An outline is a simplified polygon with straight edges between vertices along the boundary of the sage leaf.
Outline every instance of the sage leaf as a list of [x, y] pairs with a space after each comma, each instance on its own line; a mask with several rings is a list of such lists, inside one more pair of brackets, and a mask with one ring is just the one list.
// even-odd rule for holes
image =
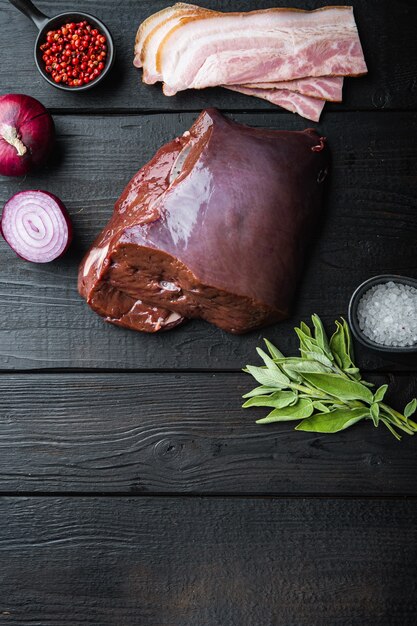
[[283, 354], [279, 349], [266, 339], [264, 339], [264, 341], [271, 356], [274, 360], [279, 359], [283, 359], [285, 358]]
[[277, 408], [270, 412], [267, 416], [256, 421], [259, 424], [263, 424], [284, 421], [292, 421], [307, 418], [312, 415], [314, 410], [313, 403], [307, 399], [301, 399], [293, 406], [289, 406], [285, 408]]
[[290, 379], [292, 381], [296, 383], [302, 383], [303, 380], [301, 375], [292, 369], [290, 365], [286, 364], [281, 364], [281, 368], [284, 372]]
[[414, 398], [407, 404], [404, 410], [404, 416], [407, 418], [414, 414], [417, 408], [417, 399], [415, 398]]
[[370, 414], [374, 423], [375, 427], [378, 427], [379, 423], [379, 417], [380, 409], [379, 404], [376, 402], [371, 405], [370, 410]]
[[269, 396], [261, 396], [250, 398], [243, 404], [243, 408], [247, 408], [252, 406], [256, 406], [260, 407], [262, 406], [279, 408], [283, 408], [292, 404], [295, 400], [296, 402], [298, 394], [296, 392], [288, 391], [278, 391]]
[[303, 376], [308, 382], [321, 391], [342, 400], [361, 400], [372, 404], [373, 400], [373, 394], [369, 389], [357, 381], [353, 381], [335, 374], [327, 374], [305, 373]]
[[345, 337], [342, 325], [336, 320], [336, 330], [330, 339], [329, 345], [338, 366], [343, 370], [351, 365], [350, 358], [347, 352], [347, 348], [345, 342]]
[[[348, 377], [350, 377], [356, 380], [361, 381], [361, 376], [359, 368], [355, 367], [350, 367], [345, 369], [344, 368], [344, 372], [350, 376]], [[373, 384], [365, 381], [364, 380], [362, 384], [371, 387], [375, 386]]]
[[248, 398], [265, 395], [269, 393], [277, 392], [276, 391], [276, 387], [267, 387], [262, 385], [255, 388], [249, 392], [243, 395], [242, 398]]
[[355, 409], [339, 409], [326, 413], [318, 413], [304, 420], [296, 426], [296, 430], [311, 432], [328, 433], [335, 433], [346, 429], [356, 423], [369, 416], [369, 410], [364, 407], [363, 409], [359, 408]]
[[261, 367], [248, 365], [243, 371], [249, 373], [258, 381], [259, 385], [244, 395], [244, 408], [255, 406], [265, 406], [274, 409], [264, 418], [257, 421], [261, 423], [292, 420], [304, 420], [297, 426], [297, 430], [307, 430], [319, 432], [337, 432], [348, 427], [361, 419], [365, 419], [377, 426], [382, 422], [398, 440], [401, 431], [411, 435], [417, 433], [417, 422], [410, 418], [417, 409], [417, 399], [412, 400], [405, 406], [404, 415], [383, 402], [388, 385], [382, 385], [373, 393], [370, 388], [375, 386], [361, 378], [361, 373], [353, 361], [352, 340], [347, 322], [342, 318], [342, 322], [336, 321], [336, 329], [329, 341], [318, 315], [312, 315], [313, 329], [303, 322], [295, 330], [298, 337], [301, 356], [287, 358], [271, 343], [265, 339], [268, 354], [262, 350], [257, 350], [264, 363]]
[[300, 351], [303, 357], [305, 356], [304, 352], [309, 352], [313, 353], [324, 354], [324, 352], [317, 344], [315, 339], [307, 335], [299, 328], [294, 328], [295, 331], [299, 339], [300, 343]]
[[313, 403], [314, 409], [323, 413], [326, 413], [330, 411], [329, 407], [326, 406], [326, 405], [319, 401], [313, 401]]
[[317, 360], [297, 359], [287, 359], [286, 368], [292, 370], [293, 372], [306, 373], [328, 373], [329, 369], [318, 361]]
[[312, 358], [306, 355], [313, 355], [319, 355], [324, 356], [324, 350], [319, 346], [315, 340], [308, 337], [305, 337], [303, 341], [303, 347], [300, 343], [300, 351], [302, 352], [302, 356], [308, 358]]
[[350, 332], [349, 327], [345, 319], [342, 318], [342, 326], [344, 334], [345, 340], [346, 351], [350, 359], [350, 362], [353, 364], [354, 357], [353, 352], [353, 348], [351, 336]]
[[378, 388], [374, 394], [374, 402], [381, 402], [383, 399], [388, 388], [388, 386], [386, 383]]
[[346, 340], [346, 335], [344, 327], [340, 322], [336, 321], [336, 330], [332, 336], [329, 344], [332, 352], [335, 358], [337, 364], [341, 369], [345, 371], [353, 365], [351, 357], [349, 351], [349, 345]]
[[260, 348], [256, 348], [256, 351], [263, 361], [266, 367], [272, 370], [274, 370], [278, 369], [275, 363], [272, 358], [268, 355]]
[[300, 329], [306, 336], [311, 337], [311, 332], [310, 328], [306, 323], [302, 321], [300, 324]]
[[289, 380], [279, 369], [271, 370], [267, 368], [252, 366], [248, 365], [246, 369], [248, 373], [249, 373], [254, 377], [256, 381], [262, 385], [278, 388], [284, 388], [288, 386]]
[[334, 359], [331, 351], [326, 333], [323, 325], [319, 317], [315, 313], [312, 316], [312, 321], [314, 326], [315, 332], [315, 337], [317, 344], [323, 351], [330, 361], [330, 362]]
[[316, 361], [320, 363], [325, 366], [326, 366], [327, 370], [332, 370], [333, 366], [332, 362], [326, 355], [315, 352], [310, 352], [306, 351], [304, 355], [306, 359], [311, 359]]

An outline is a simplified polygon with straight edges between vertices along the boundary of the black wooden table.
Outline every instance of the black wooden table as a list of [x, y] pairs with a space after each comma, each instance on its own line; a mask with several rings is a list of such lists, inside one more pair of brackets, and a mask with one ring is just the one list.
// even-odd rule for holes
[[[76, 276], [79, 259], [110, 215], [114, 202], [129, 179], [164, 143], [186, 130], [204, 106], [217, 106], [238, 121], [261, 127], [300, 129], [313, 125], [265, 102], [216, 89], [164, 98], [159, 87], [144, 86], [132, 64], [132, 44], [138, 23], [167, 4], [161, 0], [40, 0], [39, 7], [50, 15], [73, 8], [99, 15], [114, 33], [118, 57], [112, 76], [103, 86], [83, 94], [65, 94], [48, 86], [36, 71], [32, 54], [35, 28], [5, 0], [0, 0], [0, 92], [24, 92], [40, 99], [54, 114], [59, 139], [50, 166], [27, 179], [0, 179], [1, 202], [21, 189], [40, 188], [58, 194], [69, 208], [75, 228], [75, 244], [62, 260], [45, 266], [26, 263], [15, 257], [4, 241], [0, 243], [0, 623], [22, 625], [258, 626], [415, 625], [417, 620], [417, 439], [405, 436], [400, 444], [387, 431], [363, 424], [333, 436], [294, 432], [290, 423], [261, 428], [253, 423], [258, 412], [241, 410], [241, 396], [253, 383], [240, 367], [255, 360], [255, 349], [265, 335], [290, 354], [297, 350], [291, 327], [315, 311], [329, 325], [346, 311], [350, 293], [365, 278], [380, 273], [395, 272], [416, 277], [417, 203], [417, 5], [415, 0], [352, 0], [369, 70], [367, 78], [346, 80], [344, 104], [327, 105], [319, 128], [328, 138], [334, 160], [325, 223], [305, 273], [293, 317], [289, 321], [243, 337], [234, 337], [198, 320], [170, 333], [150, 336], [106, 325], [77, 295]], [[372, 381], [390, 383], [390, 401], [399, 408], [417, 392], [415, 359], [389, 359], [357, 349], [357, 360]], [[199, 2], [203, 6], [235, 10], [292, 4], [283, 0]], [[313, 9], [326, 4], [319, 0], [293, 0], [292, 6]]]

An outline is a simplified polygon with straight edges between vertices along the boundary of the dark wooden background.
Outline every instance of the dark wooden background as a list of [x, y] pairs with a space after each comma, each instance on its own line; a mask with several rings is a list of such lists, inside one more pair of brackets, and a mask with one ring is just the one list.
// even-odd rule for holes
[[[293, 317], [288, 322], [238, 338], [197, 320], [170, 333], [150, 337], [107, 325], [83, 303], [76, 291], [77, 266], [82, 255], [111, 214], [114, 202], [129, 179], [161, 145], [187, 129], [204, 106], [217, 106], [238, 121], [261, 127], [300, 129], [315, 125], [264, 102], [217, 89], [164, 98], [159, 87], [144, 86], [132, 64], [132, 47], [137, 25], [149, 14], [169, 4], [159, 0], [38, 1], [39, 8], [51, 15], [72, 8], [97, 14], [113, 31], [117, 50], [117, 64], [105, 85], [84, 94], [65, 94], [48, 86], [36, 71], [33, 59], [35, 28], [5, 0], [0, 0], [0, 93], [23, 92], [38, 98], [54, 113], [59, 141], [49, 167], [25, 179], [0, 179], [0, 202], [21, 189], [42, 188], [58, 194], [69, 208], [75, 228], [75, 243], [64, 259], [46, 266], [24, 263], [0, 241], [0, 624], [40, 626], [337, 626], [415, 625], [417, 617], [417, 439], [405, 438], [398, 444], [388, 432], [363, 424], [334, 436], [294, 432], [291, 425], [255, 426], [258, 411], [241, 410], [241, 395], [253, 385], [241, 367], [256, 360], [255, 349], [265, 335], [290, 354], [297, 349], [291, 327], [316, 311], [329, 327], [337, 316], [346, 314], [350, 294], [362, 280], [377, 273], [394, 272], [417, 277], [417, 5], [415, 0], [352, 0], [369, 70], [367, 78], [346, 80], [343, 105], [327, 105], [319, 129], [327, 136], [334, 156], [325, 223], [304, 275]], [[375, 383], [390, 382], [390, 401], [400, 408], [417, 392], [416, 358], [389, 359], [357, 348], [357, 361]], [[282, 0], [244, 1], [199, 1], [201, 5], [229, 11], [291, 4]], [[293, 0], [292, 6], [314, 9], [326, 2]]]

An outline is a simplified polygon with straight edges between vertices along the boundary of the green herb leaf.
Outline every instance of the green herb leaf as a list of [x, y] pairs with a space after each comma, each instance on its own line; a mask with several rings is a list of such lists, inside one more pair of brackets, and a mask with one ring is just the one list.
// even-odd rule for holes
[[321, 402], [319, 401], [313, 401], [313, 403], [314, 409], [320, 412], [326, 413], [330, 411], [330, 408]]
[[347, 367], [345, 371], [350, 374], [353, 375], [360, 373], [360, 372], [359, 368], [355, 367], [349, 367], [348, 369]]
[[272, 370], [274, 370], [278, 369], [278, 368], [273, 359], [268, 355], [260, 348], [256, 348], [256, 351], [263, 361], [266, 367]]
[[300, 324], [300, 329], [306, 336], [311, 337], [311, 330], [309, 326], [304, 322], [302, 321]]
[[336, 330], [332, 336], [329, 345], [338, 366], [343, 370], [351, 366], [351, 362], [350, 357], [349, 357], [345, 340], [345, 336], [343, 328], [340, 322], [336, 321]]
[[271, 356], [274, 360], [276, 359], [280, 359], [285, 358], [281, 351], [279, 349], [266, 339], [264, 339], [264, 341]]
[[415, 398], [414, 398], [407, 404], [404, 410], [404, 416], [407, 418], [414, 414], [417, 409], [417, 399]]
[[369, 416], [369, 412], [366, 408], [362, 409], [358, 408], [359, 409], [339, 409], [326, 413], [318, 413], [304, 420], [297, 425], [296, 430], [311, 432], [328, 433], [335, 433], [345, 429], [365, 418]]
[[282, 389], [288, 386], [289, 380], [279, 369], [271, 370], [267, 368], [251, 366], [249, 364], [246, 369], [248, 373], [249, 373], [254, 377], [256, 381], [263, 385]]
[[314, 410], [313, 403], [307, 399], [301, 399], [293, 406], [289, 406], [286, 408], [275, 409], [272, 411], [264, 418], [257, 420], [256, 423], [261, 424], [283, 421], [292, 421], [310, 417]]
[[285, 370], [289, 369], [294, 372], [297, 372], [301, 374], [306, 373], [329, 373], [329, 369], [318, 361], [314, 359], [315, 360], [310, 360], [302, 358], [295, 358], [293, 359], [287, 359], [287, 362], [285, 364]]
[[314, 326], [315, 332], [315, 337], [317, 344], [323, 351], [329, 360], [330, 363], [333, 359], [333, 355], [331, 351], [326, 333], [323, 325], [319, 317], [315, 313], [312, 316], [312, 321]]
[[281, 364], [281, 368], [285, 374], [289, 377], [291, 381], [297, 383], [301, 383], [303, 379], [302, 378], [300, 374], [299, 374], [295, 371], [289, 365], [285, 364]]
[[249, 392], [243, 395], [242, 398], [248, 398], [265, 395], [269, 393], [277, 392], [276, 391], [276, 387], [267, 387], [262, 385], [255, 388]]
[[361, 379], [361, 373], [354, 363], [351, 337], [348, 325], [344, 319], [340, 322], [336, 320], [336, 329], [329, 342], [323, 326], [317, 315], [312, 315], [313, 331], [303, 322], [295, 330], [300, 342], [301, 357], [286, 357], [271, 343], [265, 339], [269, 355], [259, 348], [258, 353], [266, 366], [258, 367], [248, 365], [244, 371], [252, 375], [260, 385], [243, 396], [247, 400], [243, 407], [268, 406], [274, 408], [268, 416], [258, 421], [260, 423], [303, 419], [296, 429], [320, 432], [337, 432], [348, 427], [361, 419], [372, 420], [376, 427], [381, 421], [396, 438], [400, 440], [399, 430], [411, 435], [417, 432], [417, 422], [409, 418], [417, 409], [417, 399], [412, 400], [406, 405], [403, 415], [383, 402], [388, 385], [382, 385], [374, 393], [369, 389], [373, 384]]
[[354, 359], [353, 348], [352, 340], [350, 332], [349, 327], [345, 319], [342, 318], [342, 326], [344, 334], [345, 340], [346, 350], [352, 364], [353, 364]]
[[349, 380], [336, 374], [324, 374], [306, 373], [303, 376], [309, 383], [323, 392], [342, 400], [361, 400], [369, 403], [370, 405], [373, 401], [373, 393], [366, 387], [358, 382]]
[[386, 383], [378, 388], [374, 394], [374, 402], [381, 402], [383, 399], [388, 388], [388, 386]]
[[380, 409], [379, 404], [375, 402], [371, 405], [370, 410], [370, 414], [374, 423], [375, 427], [378, 427], [379, 423], [379, 417]]
[[254, 406], [264, 406], [269, 407], [282, 408], [288, 406], [297, 400], [298, 393], [290, 391], [278, 391], [269, 396], [260, 396], [251, 398], [246, 401], [242, 406], [246, 408]]
[[343, 320], [343, 324], [336, 320], [336, 330], [330, 340], [330, 346], [336, 362], [340, 369], [346, 373], [351, 378], [357, 380], [361, 380], [360, 370], [354, 366], [353, 359], [353, 355], [351, 338], [349, 328], [345, 320]]
[[306, 352], [314, 354], [324, 355], [324, 352], [320, 346], [319, 346], [314, 338], [311, 338], [302, 332], [299, 328], [295, 328], [295, 332], [296, 332], [299, 338], [300, 342], [300, 351], [303, 357], [306, 357]]
[[304, 358], [314, 360], [320, 363], [326, 367], [326, 371], [328, 372], [333, 369], [333, 365], [332, 362], [326, 355], [315, 352], [310, 352], [306, 351], [304, 354]]

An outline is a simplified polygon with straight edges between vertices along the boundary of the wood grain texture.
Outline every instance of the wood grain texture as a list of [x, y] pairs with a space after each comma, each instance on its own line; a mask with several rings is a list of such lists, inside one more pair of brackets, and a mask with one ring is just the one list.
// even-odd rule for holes
[[[254, 420], [266, 414], [266, 409], [241, 409], [241, 395], [253, 387], [251, 376], [243, 374], [132, 374], [2, 375], [0, 379], [0, 493], [80, 493], [105, 492], [129, 494], [167, 493], [218, 494], [302, 494], [417, 495], [416, 475], [417, 471], [416, 438], [405, 436], [399, 444], [383, 426], [376, 430], [370, 423], [361, 424], [341, 433], [330, 435], [294, 432], [294, 423], [265, 426], [256, 425]], [[416, 376], [371, 377], [377, 384], [390, 383], [390, 399], [399, 410], [417, 393]]]
[[0, 540], [1, 572], [0, 623], [24, 626], [88, 626], [261, 626], [414, 626], [417, 607], [416, 544], [417, 500], [272, 500], [268, 499], [72, 498], [12, 498], [0, 500], [0, 513], [3, 524]]
[[[327, 213], [321, 233], [307, 265], [292, 318], [287, 322], [241, 337], [232, 336], [204, 322], [196, 321], [174, 331], [152, 336], [114, 327], [103, 322], [78, 296], [76, 288], [77, 267], [82, 255], [111, 215], [114, 202], [130, 178], [154, 153], [163, 144], [189, 127], [197, 115], [190, 114], [96, 117], [86, 116], [56, 116], [58, 135], [57, 149], [49, 167], [26, 179], [0, 179], [0, 199], [2, 203], [18, 190], [34, 188], [47, 189], [61, 197], [71, 213], [75, 229], [75, 243], [64, 259], [47, 265], [29, 264], [16, 257], [4, 241], [0, 241], [0, 369], [67, 368], [175, 369], [180, 368], [239, 370], [252, 356], [265, 335], [288, 353], [296, 353], [296, 342], [292, 327], [315, 312], [330, 324], [340, 315], [346, 315], [350, 294], [362, 280], [379, 273], [397, 273], [417, 277], [415, 246], [417, 235], [417, 149], [416, 145], [417, 113], [347, 113], [330, 115], [319, 128], [327, 136], [334, 157], [327, 203]], [[259, 114], [234, 114], [235, 120], [259, 127], [302, 129], [305, 124], [293, 115]], [[378, 355], [360, 350], [358, 354], [359, 365], [367, 369], [416, 368], [416, 357], [406, 360], [383, 359]]]
[[[346, 312], [350, 293], [364, 278], [385, 271], [416, 276], [417, 204], [417, 81], [415, 76], [417, 3], [413, 0], [352, 0], [370, 72], [366, 78], [347, 80], [343, 105], [327, 105], [319, 131], [328, 136], [334, 158], [324, 226], [311, 254], [291, 321], [244, 337], [233, 337], [199, 321], [162, 336], [150, 336], [111, 327], [90, 311], [75, 290], [79, 259], [110, 216], [113, 204], [130, 177], [166, 142], [189, 127], [198, 112], [207, 105], [238, 112], [236, 120], [255, 126], [303, 130], [308, 123], [265, 102], [218, 89], [164, 97], [159, 86], [144, 86], [132, 64], [133, 41], [138, 22], [169, 3], [162, 0], [34, 0], [49, 15], [72, 8], [94, 13], [108, 24], [116, 40], [117, 59], [111, 78], [96, 90], [80, 94], [64, 94], [48, 86], [36, 71], [32, 55], [36, 28], [5, 0], [0, 0], [0, 72], [2, 93], [21, 92], [35, 96], [54, 111], [59, 136], [50, 166], [27, 179], [0, 179], [0, 203], [21, 189], [46, 188], [63, 198], [74, 220], [75, 242], [66, 258], [44, 267], [22, 262], [0, 240], [0, 545], [0, 625], [31, 626], [415, 626], [417, 607], [417, 506], [415, 438], [405, 437], [399, 444], [386, 431], [364, 424], [332, 436], [293, 432], [292, 425], [257, 426], [254, 421], [263, 410], [241, 410], [241, 395], [252, 387], [252, 378], [234, 371], [256, 360], [255, 349], [265, 334], [289, 354], [296, 351], [292, 325], [317, 311], [328, 324]], [[392, 360], [359, 349], [358, 362], [365, 369], [408, 372], [367, 377], [377, 383], [390, 382], [390, 401], [400, 409], [417, 390], [416, 357]], [[227, 10], [259, 8], [259, 2], [198, 0], [200, 5]], [[329, 4], [324, 0], [294, 0], [291, 5], [310, 9]], [[44, 368], [89, 370], [77, 373], [29, 372]], [[287, 0], [263, 0], [262, 7], [288, 5]]]
[[[67, 0], [38, 1], [39, 8], [50, 16], [71, 9], [83, 11], [96, 15], [108, 25], [115, 39], [117, 57], [115, 67], [106, 83], [91, 91], [80, 94], [63, 93], [49, 86], [37, 72], [33, 58], [33, 49], [36, 33], [35, 27], [5, 0], [0, 0], [0, 18], [2, 26], [2, 45], [0, 49], [2, 92], [24, 92], [42, 100], [45, 105], [59, 109], [88, 109], [111, 110], [115, 108], [126, 110], [199, 110], [209, 105], [229, 109], [256, 109], [283, 110], [263, 101], [218, 89], [184, 92], [171, 99], [162, 95], [161, 86], [148, 86], [141, 83], [141, 73], [133, 67], [133, 45], [137, 28], [146, 17], [169, 4], [166, 0], [73, 0], [69, 5]], [[326, 105], [326, 111], [361, 109], [366, 110], [415, 109], [417, 101], [417, 81], [415, 75], [415, 60], [417, 56], [417, 41], [415, 35], [415, 25], [417, 21], [417, 6], [414, 0], [350, 0], [349, 4], [353, 5], [369, 71], [368, 76], [360, 79], [347, 79], [343, 105]], [[324, 0], [264, 0], [260, 3], [241, 0], [224, 0], [220, 3], [209, 0], [198, 0], [200, 6], [227, 11], [286, 6], [311, 9], [330, 4]]]

